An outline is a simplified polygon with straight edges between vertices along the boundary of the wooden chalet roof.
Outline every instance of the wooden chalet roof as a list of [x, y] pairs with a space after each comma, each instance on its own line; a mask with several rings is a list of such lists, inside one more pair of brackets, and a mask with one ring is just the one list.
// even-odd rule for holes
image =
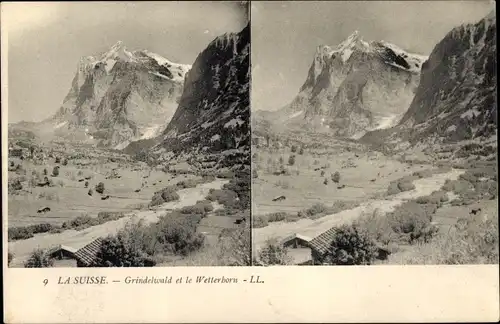
[[80, 249], [74, 254], [76, 259], [82, 263], [86, 266], [92, 265], [97, 258], [97, 255], [100, 250], [102, 244], [102, 240], [101, 238], [97, 238], [97, 239], [88, 244]]
[[336, 227], [332, 227], [334, 228], [329, 229], [313, 239], [309, 242], [310, 248], [321, 254], [327, 252], [332, 242], [335, 235], [336, 229]]
[[47, 252], [50, 254], [52, 254], [62, 250], [72, 253], [72, 254], [76, 252], [77, 250], [71, 247], [63, 245], [58, 245], [54, 247], [49, 249]]
[[299, 234], [295, 233], [296, 234], [291, 235], [280, 240], [281, 244], [282, 244], [289, 241], [294, 239], [298, 239], [301, 240], [305, 242], [309, 242], [312, 240], [311, 238], [304, 235]]

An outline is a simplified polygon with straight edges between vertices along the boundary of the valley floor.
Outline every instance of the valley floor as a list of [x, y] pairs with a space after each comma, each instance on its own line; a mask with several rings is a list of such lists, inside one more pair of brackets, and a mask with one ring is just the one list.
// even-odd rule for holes
[[[444, 193], [448, 196], [434, 206], [436, 211], [429, 214], [432, 219], [431, 226], [438, 227], [438, 234], [430, 241], [407, 244], [400, 240], [385, 247], [389, 256], [383, 260], [375, 260], [375, 264], [423, 264], [452, 262], [443, 257], [439, 259], [432, 252], [432, 244], [449, 244], [457, 223], [472, 216], [472, 210], [478, 210], [483, 222], [498, 220], [497, 199], [472, 198], [466, 203], [459, 203], [466, 196], [474, 196], [474, 186], [481, 182], [490, 185], [494, 181], [496, 194], [496, 165], [488, 162], [486, 169], [493, 170], [492, 178], [478, 176], [469, 183], [463, 181], [471, 175], [467, 168], [452, 169], [453, 162], [441, 163], [425, 158], [422, 151], [412, 155], [420, 157], [418, 161], [387, 156], [351, 142], [331, 142], [319, 149], [296, 139], [284, 144], [259, 145], [253, 148], [253, 166], [252, 195], [254, 259], [266, 251], [271, 251], [274, 244], [284, 244], [284, 252], [290, 260], [275, 261], [284, 264], [306, 264], [314, 258], [308, 243], [331, 229], [362, 222], [369, 215], [376, 215], [377, 222], [399, 208], [405, 212], [406, 207], [426, 200], [432, 195], [443, 192], [442, 187], [452, 182], [471, 187], [458, 196], [453, 188]], [[389, 189], [401, 183], [409, 187], [389, 194]], [[367, 228], [379, 236], [390, 235], [381, 229]], [[294, 248], [286, 247], [299, 236], [300, 245]], [[373, 222], [363, 226], [377, 226]], [[498, 242], [498, 232], [493, 239]], [[492, 252], [498, 258], [498, 250]], [[336, 171], [340, 176], [334, 179]], [[492, 260], [482, 260], [487, 263]]]
[[[45, 152], [51, 152], [43, 158], [31, 157], [9, 157], [8, 225], [9, 231], [9, 267], [23, 267], [37, 250], [50, 251], [59, 247], [76, 252], [98, 239], [113, 236], [134, 224], [154, 225], [165, 215], [173, 214], [172, 219], [184, 208], [192, 208], [193, 212], [180, 215], [197, 219], [194, 233], [204, 238], [201, 250], [192, 251], [193, 255], [206, 253], [207, 260], [197, 260], [201, 262], [217, 262], [217, 260], [208, 260], [217, 245], [224, 231], [237, 229], [236, 219], [242, 215], [236, 211], [230, 211], [216, 199], [206, 200], [212, 191], [227, 192], [222, 189], [231, 182], [230, 177], [200, 176], [200, 170], [195, 169], [184, 159], [176, 159], [169, 163], [169, 170], [149, 166], [120, 153], [92, 148], [74, 156], [72, 147], [57, 150], [51, 147], [43, 147]], [[169, 252], [164, 255], [156, 255], [157, 266], [182, 262], [193, 257]], [[173, 199], [152, 203], [157, 195], [166, 189], [172, 189]], [[60, 267], [76, 266], [76, 261], [55, 259], [53, 266]], [[199, 211], [196, 207], [202, 202], [205, 209], [201, 215], [190, 215]], [[102, 182], [105, 191], [98, 193], [97, 187]], [[234, 201], [227, 200], [228, 205]]]

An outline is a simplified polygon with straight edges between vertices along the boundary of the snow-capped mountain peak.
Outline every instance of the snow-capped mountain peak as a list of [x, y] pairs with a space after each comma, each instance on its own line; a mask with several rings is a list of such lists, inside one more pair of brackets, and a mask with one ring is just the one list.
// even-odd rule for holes
[[61, 107], [53, 118], [57, 125], [61, 124], [61, 132], [66, 129], [73, 131], [80, 128], [85, 130], [86, 138], [92, 137], [99, 145], [114, 147], [121, 147], [131, 141], [148, 138], [159, 132], [157, 125], [167, 123], [172, 118], [183, 90], [185, 76], [190, 69], [191, 65], [174, 63], [159, 55], [148, 51], [129, 51], [122, 41], [118, 41], [106, 51], [96, 55], [81, 57], [70, 90], [65, 98]]
[[185, 76], [187, 72], [191, 69], [191, 65], [187, 64], [183, 64], [175, 63], [167, 59], [162, 56], [144, 49], [140, 53], [154, 60], [157, 64], [161, 66], [169, 69], [172, 73], [172, 80], [177, 81], [184, 81]]
[[111, 49], [102, 56], [101, 61], [105, 61], [114, 59], [115, 60], [122, 60], [127, 62], [136, 61], [138, 61], [137, 60], [132, 53], [128, 51], [122, 41], [118, 41], [116, 44], [111, 47]]
[[368, 42], [363, 39], [358, 30], [356, 30], [351, 34], [335, 48], [325, 45], [318, 46], [316, 50], [315, 61], [322, 64], [330, 59], [339, 58], [344, 63], [348, 61], [353, 53], [357, 51], [367, 53], [376, 53], [383, 58], [387, 64], [416, 73], [420, 73], [422, 65], [428, 58], [427, 56], [408, 52], [393, 44], [383, 40], [379, 41], [372, 41]]

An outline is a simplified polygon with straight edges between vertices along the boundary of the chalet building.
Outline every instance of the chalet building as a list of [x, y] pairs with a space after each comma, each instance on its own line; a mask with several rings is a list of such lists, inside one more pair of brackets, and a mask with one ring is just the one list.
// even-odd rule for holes
[[102, 238], [98, 238], [91, 242], [80, 249], [76, 249], [68, 246], [60, 245], [50, 249], [48, 252], [49, 257], [54, 261], [54, 267], [90, 267], [94, 265], [97, 259], [97, 255], [100, 249], [102, 244]]
[[287, 252], [288, 256], [292, 258], [293, 264], [298, 265], [306, 265], [311, 263], [309, 242], [311, 241], [311, 238], [300, 234], [294, 234], [281, 240], [280, 243], [283, 247], [287, 248]]
[[294, 234], [281, 240], [281, 245], [288, 248], [309, 248], [309, 243], [312, 239], [308, 237], [300, 234]]
[[76, 265], [75, 253], [77, 250], [73, 248], [64, 245], [60, 245], [55, 247], [48, 251], [49, 257], [54, 260], [54, 267], [75, 267]]
[[94, 265], [97, 258], [98, 253], [102, 245], [102, 238], [98, 238], [93, 241], [77, 251], [76, 250], [75, 257], [78, 267], [90, 267]]

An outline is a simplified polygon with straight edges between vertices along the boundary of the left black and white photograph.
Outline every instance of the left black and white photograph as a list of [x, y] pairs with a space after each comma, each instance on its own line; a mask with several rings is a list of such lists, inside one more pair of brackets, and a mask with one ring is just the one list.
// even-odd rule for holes
[[248, 2], [222, 2], [190, 1], [186, 2], [87, 2], [3, 3], [2, 41], [2, 71], [8, 81], [8, 89], [2, 88], [2, 123], [8, 126], [8, 135], [2, 137], [2, 166], [9, 190], [3, 190], [3, 203], [9, 209], [3, 225], [8, 228], [8, 266], [17, 268], [86, 267], [251, 266], [250, 199], [251, 166], [250, 147], [250, 24]]

